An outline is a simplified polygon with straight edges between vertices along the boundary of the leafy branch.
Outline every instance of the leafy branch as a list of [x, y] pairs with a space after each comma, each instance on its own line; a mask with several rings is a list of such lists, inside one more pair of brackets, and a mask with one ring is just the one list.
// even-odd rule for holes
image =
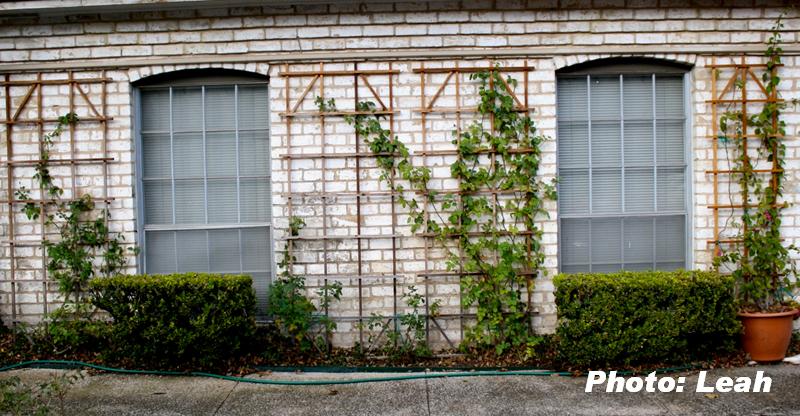
[[[46, 268], [50, 275], [58, 284], [59, 291], [64, 295], [63, 307], [71, 302], [75, 312], [85, 312], [83, 295], [86, 291], [89, 280], [99, 274], [109, 276], [118, 273], [125, 267], [127, 260], [123, 246], [124, 237], [120, 234], [111, 233], [107, 224], [109, 216], [108, 209], [101, 209], [99, 216], [91, 216], [97, 211], [92, 195], [86, 194], [68, 199], [63, 198], [64, 190], [56, 184], [49, 168], [54, 140], [58, 138], [67, 126], [75, 125], [80, 121], [75, 113], [68, 113], [58, 118], [57, 125], [54, 130], [42, 137], [39, 158], [33, 176], [41, 192], [41, 201], [31, 199], [29, 190], [23, 186], [15, 192], [16, 198], [24, 202], [22, 211], [30, 221], [44, 217], [44, 227], [55, 227], [59, 237], [57, 241], [44, 240], [43, 244], [48, 258]], [[135, 247], [130, 251], [137, 252]]]
[[[306, 282], [304, 277], [294, 274], [293, 270], [296, 259], [293, 253], [293, 237], [298, 237], [301, 230], [306, 226], [302, 218], [291, 216], [289, 223], [289, 237], [284, 244], [284, 255], [278, 266], [281, 271], [278, 279], [271, 284], [269, 294], [270, 309], [273, 314], [275, 323], [300, 349], [304, 351], [314, 347], [318, 349], [321, 339], [315, 339], [311, 336], [312, 328], [316, 322], [321, 324], [325, 333], [325, 340], [329, 339], [332, 331], [336, 329], [336, 324], [327, 315], [316, 317], [318, 309], [306, 295]], [[326, 311], [333, 301], [340, 300], [342, 292], [342, 282], [333, 282], [318, 289], [317, 293], [320, 298], [319, 309]]]

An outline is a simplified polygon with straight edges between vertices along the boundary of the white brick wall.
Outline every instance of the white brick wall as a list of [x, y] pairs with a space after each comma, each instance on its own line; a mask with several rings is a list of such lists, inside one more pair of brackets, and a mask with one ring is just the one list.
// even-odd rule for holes
[[[488, 64], [487, 59], [394, 59], [397, 51], [463, 50], [484, 53], [546, 50], [549, 55], [528, 56], [528, 63], [537, 68], [530, 75], [529, 99], [535, 109], [534, 118], [544, 133], [555, 138], [555, 69], [604, 57], [635, 54], [638, 47], [664, 51], [636, 54], [695, 65], [691, 73], [693, 224], [693, 267], [708, 268], [711, 253], [704, 241], [713, 234], [710, 204], [710, 142], [702, 137], [710, 133], [710, 56], [722, 48], [760, 48], [781, 7], [754, 6], [746, 8], [649, 8], [650, 2], [616, 1], [577, 1], [557, 11], [557, 0], [538, 2], [477, 2], [457, 2], [265, 7], [102, 14], [80, 17], [48, 17], [38, 21], [7, 20], [0, 27], [0, 70], [15, 79], [31, 79], [40, 65], [64, 64], [65, 68], [115, 64], [106, 74], [115, 81], [108, 85], [109, 151], [115, 161], [110, 167], [110, 195], [114, 196], [112, 223], [131, 242], [135, 241], [135, 200], [132, 134], [131, 82], [156, 74], [191, 68], [222, 67], [270, 74], [273, 183], [276, 236], [280, 239], [289, 214], [286, 203], [287, 178], [292, 175], [293, 191], [320, 191], [321, 161], [293, 160], [291, 173], [286, 170], [287, 131], [284, 117], [284, 78], [278, 75], [284, 65], [250, 53], [274, 53], [275, 60], [286, 54], [325, 53], [342, 62], [325, 64], [329, 68], [352, 68], [350, 53], [374, 52], [377, 56], [359, 64], [359, 68], [387, 68], [389, 62], [400, 71], [394, 88], [395, 130], [414, 152], [422, 149], [419, 108], [420, 80], [412, 68]], [[41, 250], [18, 247], [19, 266], [31, 268], [14, 277], [34, 281], [18, 283], [17, 312], [21, 320], [35, 321], [41, 317], [44, 293], [40, 274]], [[800, 83], [800, 61], [797, 36], [800, 20], [795, 12], [784, 19], [787, 56], [783, 68], [783, 96], [796, 98]], [[397, 262], [401, 288], [408, 284], [425, 285], [417, 273], [426, 268], [422, 240], [404, 237], [398, 239]], [[363, 273], [391, 272], [391, 238], [364, 241]], [[342, 198], [328, 204], [329, 234], [355, 235], [355, 214], [352, 202]], [[540, 313], [535, 325], [544, 332], [553, 330], [556, 320], [550, 277], [538, 280], [534, 296]], [[326, 160], [327, 192], [354, 190], [354, 160]], [[365, 286], [364, 316], [372, 312], [392, 313], [391, 281], [377, 280]], [[357, 272], [355, 242], [343, 240], [329, 253], [328, 272], [334, 274]], [[376, 200], [363, 206], [362, 233], [388, 234], [387, 201]], [[293, 151], [319, 152], [319, 121], [293, 122]], [[350, 152], [354, 146], [351, 129], [339, 120], [326, 123], [326, 151]], [[557, 270], [557, 204], [551, 203], [551, 219], [543, 222], [546, 265], [551, 277]], [[428, 287], [430, 298], [442, 300], [445, 313], [458, 311], [458, 286], [452, 279]], [[798, 173], [790, 165], [800, 159], [800, 147], [790, 139], [787, 151], [786, 201], [798, 203]], [[37, 132], [32, 126], [16, 126], [14, 132], [14, 155], [35, 156]], [[0, 259], [0, 313], [6, 321], [10, 315], [8, 246], [3, 244]], [[353, 106], [352, 80], [326, 79], [325, 96], [336, 98], [340, 107]], [[293, 215], [304, 216], [309, 225], [304, 235], [321, 235], [320, 206], [295, 203]], [[428, 141], [446, 147], [454, 120], [428, 118]], [[357, 307], [357, 282], [348, 280], [343, 301], [332, 306], [333, 315], [353, 315]], [[787, 210], [784, 224], [788, 243], [800, 243], [800, 210], [795, 204]], [[97, 153], [98, 132], [89, 124], [78, 127], [77, 137], [86, 155]], [[322, 274], [322, 253], [309, 251], [302, 256], [309, 264], [296, 265], [299, 273]], [[542, 172], [545, 179], [556, 176], [555, 141], [545, 143]], [[434, 170], [434, 184], [448, 186], [447, 158], [427, 157]], [[29, 224], [21, 214], [15, 214], [17, 239], [36, 239], [39, 224]], [[335, 341], [347, 345], [358, 339], [355, 325], [342, 323]], [[87, 168], [76, 180], [90, 192], [98, 192], [97, 172]], [[792, 106], [785, 111], [789, 136], [797, 136], [800, 112]], [[56, 115], [64, 112], [64, 95], [53, 94], [44, 107]], [[377, 180], [377, 169], [370, 169], [362, 180], [362, 189], [385, 189]], [[31, 186], [31, 169], [14, 168], [14, 182]], [[8, 205], [0, 205], [0, 234], [8, 235]], [[442, 323], [451, 340], [461, 336], [458, 320]], [[235, 64], [216, 64], [213, 56], [225, 54], [242, 62]], [[292, 69], [316, 69], [320, 63], [308, 64], [292, 61]], [[398, 221], [398, 235], [411, 235], [402, 215]], [[11, 88], [12, 106], [17, 104], [26, 91]], [[499, 59], [503, 65], [519, 65], [525, 57]], [[71, 184], [68, 171], [53, 169], [59, 179]], [[62, 70], [46, 70], [43, 77], [65, 77]], [[375, 80], [374, 87], [385, 92], [389, 80]], [[206, 64], [172, 64], [193, 57]], [[442, 102], [455, 100], [452, 90], [444, 92]], [[100, 72], [84, 68], [82, 76], [99, 76]], [[100, 90], [87, 91], [93, 100], [99, 100]], [[312, 93], [303, 108], [314, 110]], [[295, 94], [304, 86], [299, 82], [290, 85]], [[430, 97], [436, 89], [429, 83], [424, 92]], [[444, 342], [432, 331], [432, 341]], [[5, 100], [0, 98], [0, 112], [4, 112]], [[437, 261], [430, 261], [427, 268], [435, 268]], [[371, 95], [362, 89], [360, 98]], [[8, 176], [3, 166], [0, 176]]]

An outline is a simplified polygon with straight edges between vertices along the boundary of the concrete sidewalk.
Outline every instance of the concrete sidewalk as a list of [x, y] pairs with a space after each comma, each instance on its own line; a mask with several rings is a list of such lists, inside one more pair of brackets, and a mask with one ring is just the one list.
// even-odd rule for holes
[[[712, 394], [696, 393], [697, 372], [670, 375], [687, 377], [685, 393], [607, 393], [601, 388], [592, 393], [584, 393], [586, 378], [507, 376], [416, 380], [348, 385], [318, 386], [269, 386], [203, 378], [112, 375], [106, 374], [87, 376], [73, 385], [66, 398], [66, 407], [69, 414], [82, 415], [432, 415], [597, 415], [601, 414], [618, 415], [695, 414], [700, 415], [749, 414], [768, 415], [800, 415], [800, 366], [785, 364], [710, 371], [706, 378], [712, 383], [719, 377], [753, 377], [759, 369], [772, 379], [771, 393], [726, 393]], [[384, 377], [388, 374], [284, 374], [274, 373], [251, 376], [273, 379], [306, 380]], [[0, 374], [2, 378], [14, 375], [31, 382], [44, 380], [61, 371], [27, 369]]]

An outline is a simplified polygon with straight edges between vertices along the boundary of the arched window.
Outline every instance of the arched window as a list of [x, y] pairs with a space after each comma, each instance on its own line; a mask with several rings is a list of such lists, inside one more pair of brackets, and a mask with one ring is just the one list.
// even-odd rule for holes
[[138, 222], [140, 239], [142, 271], [149, 274], [161, 274], [190, 271], [247, 274], [252, 276], [260, 305], [265, 305], [267, 287], [272, 274], [270, 159], [267, 77], [236, 71], [198, 70], [183, 71], [151, 77], [136, 84], [137, 180]]
[[687, 157], [687, 114], [685, 80], [688, 68], [678, 65], [651, 61], [603, 60], [563, 69], [557, 73], [557, 130], [559, 190], [559, 264], [562, 272], [611, 272], [619, 270], [674, 269], [687, 267], [688, 194]]

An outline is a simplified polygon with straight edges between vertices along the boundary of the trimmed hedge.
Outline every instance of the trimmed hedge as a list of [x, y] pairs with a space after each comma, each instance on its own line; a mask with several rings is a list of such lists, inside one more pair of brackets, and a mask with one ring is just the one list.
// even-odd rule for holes
[[214, 366], [242, 351], [255, 332], [255, 295], [250, 276], [189, 273], [168, 275], [130, 275], [91, 280], [90, 287], [93, 296], [92, 303], [110, 314], [113, 319], [111, 330], [112, 359], [128, 361], [143, 365], [163, 367], [180, 367], [188, 365], [207, 367]]
[[740, 327], [734, 295], [734, 280], [729, 276], [722, 276], [716, 273], [697, 271], [677, 271], [673, 272], [622, 272], [610, 274], [582, 274], [560, 275], [555, 278], [555, 295], [559, 318], [557, 333], [559, 359], [567, 364], [579, 367], [629, 365], [652, 363], [680, 363], [688, 360], [708, 358], [713, 352], [733, 350]]

